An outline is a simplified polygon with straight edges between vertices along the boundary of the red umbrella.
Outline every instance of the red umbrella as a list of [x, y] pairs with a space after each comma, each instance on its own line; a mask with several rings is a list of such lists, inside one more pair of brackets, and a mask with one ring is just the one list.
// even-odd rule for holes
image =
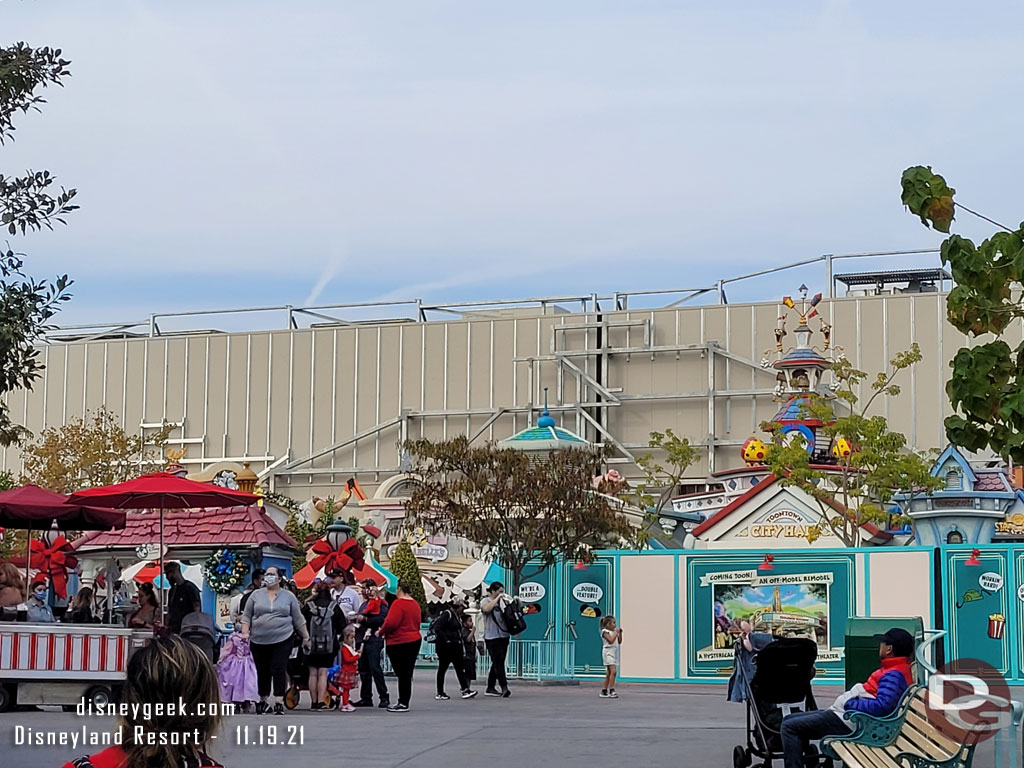
[[[53, 520], [63, 530], [102, 530], [125, 527], [125, 513], [118, 511], [68, 503], [68, 496], [48, 490], [33, 484], [0, 492], [0, 526], [28, 530], [27, 551], [25, 560], [26, 582], [30, 565], [41, 566], [52, 578], [56, 576], [55, 584], [62, 584], [61, 575], [66, 580], [65, 564], [61, 552], [65, 547], [59, 545], [51, 554], [44, 545], [34, 557], [31, 533], [33, 529], [49, 529]], [[73, 567], [73, 560], [67, 564]], [[62, 592], [62, 586], [56, 590]]]
[[[149, 474], [121, 483], [104, 487], [85, 489], [71, 495], [69, 502], [114, 509], [160, 509], [160, 546], [159, 557], [161, 573], [163, 569], [164, 547], [164, 509], [215, 508], [238, 506], [247, 506], [257, 503], [258, 496], [188, 479], [167, 473], [161, 472]], [[162, 600], [162, 612], [166, 607], [166, 600]]]
[[69, 502], [111, 509], [162, 509], [217, 508], [233, 506], [247, 506], [257, 503], [258, 499], [255, 495], [229, 489], [207, 483], [193, 481], [176, 475], [161, 472], [144, 475], [138, 478], [114, 485], [87, 489], [75, 492], [69, 498]]
[[25, 529], [49, 528], [54, 519], [63, 530], [102, 530], [125, 527], [125, 513], [111, 509], [88, 506], [78, 503], [67, 503], [70, 497], [31, 484], [0, 492], [0, 526]]

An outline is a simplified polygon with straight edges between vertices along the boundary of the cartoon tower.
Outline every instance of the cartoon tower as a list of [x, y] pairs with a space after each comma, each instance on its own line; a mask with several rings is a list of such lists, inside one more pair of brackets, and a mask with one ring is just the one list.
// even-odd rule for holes
[[777, 613], [781, 613], [783, 609], [782, 608], [781, 594], [779, 585], [773, 588], [773, 612]]
[[[809, 453], [829, 448], [816, 445], [817, 430], [825, 424], [818, 416], [811, 413], [809, 407], [813, 400], [835, 398], [823, 383], [823, 376], [832, 363], [811, 346], [812, 331], [807, 321], [818, 315], [816, 307], [822, 298], [820, 293], [807, 300], [807, 285], [800, 285], [800, 309], [789, 295], [782, 300], [786, 307], [797, 311], [799, 315], [798, 325], [793, 331], [797, 344], [783, 355], [782, 339], [787, 333], [785, 328], [786, 314], [780, 317], [776, 334], [778, 359], [770, 365], [778, 371], [775, 400], [784, 403], [772, 420], [782, 435], [800, 434]], [[828, 350], [831, 344], [831, 327], [822, 320], [821, 331], [824, 337], [824, 350]]]

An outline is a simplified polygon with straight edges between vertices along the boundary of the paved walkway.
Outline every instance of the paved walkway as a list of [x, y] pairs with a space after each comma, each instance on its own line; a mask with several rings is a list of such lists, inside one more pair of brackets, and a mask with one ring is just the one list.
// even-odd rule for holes
[[[237, 716], [225, 725], [213, 754], [230, 768], [333, 768], [340, 765], [367, 768], [414, 766], [418, 768], [502, 768], [513, 765], [529, 768], [596, 768], [600, 766], [643, 768], [731, 768], [732, 747], [743, 740], [743, 705], [728, 703], [722, 686], [622, 685], [619, 700], [600, 700], [597, 685], [588, 682], [578, 687], [541, 687], [513, 684], [513, 697], [507, 700], [479, 697], [470, 701], [435, 702], [429, 673], [418, 675], [411, 713], [393, 716], [378, 710], [362, 710], [352, 714], [295, 712], [282, 717]], [[16, 768], [58, 768], [69, 758], [84, 751], [56, 746], [37, 747], [13, 746], [16, 724], [43, 731], [109, 728], [109, 721], [51, 711], [0, 713], [0, 765]], [[303, 746], [245, 746], [236, 744], [236, 727], [248, 725], [253, 741], [260, 726], [275, 725], [282, 736], [289, 725], [303, 727]], [[992, 768], [991, 748], [981, 752], [975, 768]], [[819, 701], [828, 701], [839, 689], [816, 688]], [[449, 694], [456, 688], [453, 674]]]

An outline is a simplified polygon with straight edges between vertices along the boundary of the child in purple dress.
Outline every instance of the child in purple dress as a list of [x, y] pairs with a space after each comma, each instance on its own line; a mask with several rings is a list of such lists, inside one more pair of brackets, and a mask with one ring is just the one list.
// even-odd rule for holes
[[222, 701], [244, 705], [247, 709], [251, 702], [258, 701], [257, 675], [248, 640], [236, 632], [224, 643], [218, 664], [218, 678]]

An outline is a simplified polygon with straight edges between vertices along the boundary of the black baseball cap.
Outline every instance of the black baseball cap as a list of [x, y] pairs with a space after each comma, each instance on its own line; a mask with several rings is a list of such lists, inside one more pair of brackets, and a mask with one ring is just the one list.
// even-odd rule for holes
[[875, 635], [875, 640], [892, 646], [894, 655], [898, 657], [909, 657], [913, 655], [915, 645], [913, 636], [905, 630], [900, 628], [895, 627], [882, 634]]

